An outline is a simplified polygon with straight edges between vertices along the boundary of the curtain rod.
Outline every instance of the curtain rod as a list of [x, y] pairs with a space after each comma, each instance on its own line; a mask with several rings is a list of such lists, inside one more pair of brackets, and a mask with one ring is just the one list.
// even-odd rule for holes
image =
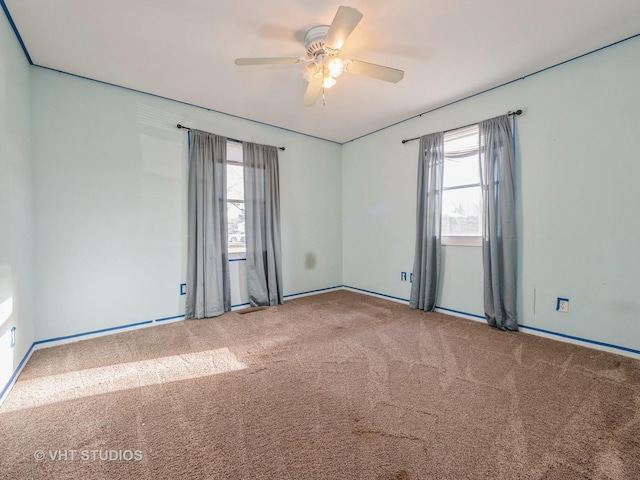
[[[511, 111], [507, 112], [508, 117], [509, 116], [518, 115], [522, 115], [522, 111], [523, 110], [519, 109], [515, 111]], [[452, 129], [447, 131], [451, 131], [460, 129], [475, 125], [480, 122], [475, 122], [470, 124]], [[402, 144], [416, 140], [418, 140], [422, 137], [414, 137], [416, 138], [404, 139], [402, 140]]]
[[[189, 127], [179, 124], [176, 125], [178, 129], [185, 129], [191, 131], [192, 129], [193, 128]], [[239, 143], [243, 143], [241, 140], [225, 137], [227, 140]], [[285, 147], [276, 147], [280, 150], [284, 151], [285, 149]]]

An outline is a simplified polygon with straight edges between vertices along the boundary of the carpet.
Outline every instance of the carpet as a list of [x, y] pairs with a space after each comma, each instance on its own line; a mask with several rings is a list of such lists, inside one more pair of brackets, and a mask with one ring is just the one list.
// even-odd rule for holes
[[288, 300], [284, 305], [242, 314], [231, 312], [213, 319], [183, 321], [96, 338], [35, 351], [0, 410], [0, 476], [12, 479], [354, 479], [391, 480], [442, 479], [640, 479], [640, 364], [638, 360], [521, 333], [501, 332], [479, 323], [436, 313], [414, 312], [404, 305], [344, 290]]

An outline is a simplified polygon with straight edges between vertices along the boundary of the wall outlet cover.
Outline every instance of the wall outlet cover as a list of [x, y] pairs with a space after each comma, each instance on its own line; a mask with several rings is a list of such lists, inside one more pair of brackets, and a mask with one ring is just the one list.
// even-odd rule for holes
[[558, 297], [557, 300], [556, 311], [558, 311], [564, 313], [568, 313], [569, 309], [569, 299], [567, 298], [562, 298]]

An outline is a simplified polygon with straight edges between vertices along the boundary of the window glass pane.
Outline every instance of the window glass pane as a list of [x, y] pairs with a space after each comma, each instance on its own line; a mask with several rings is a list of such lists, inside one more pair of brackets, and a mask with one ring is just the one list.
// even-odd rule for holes
[[442, 236], [480, 236], [482, 225], [482, 199], [480, 186], [443, 191], [442, 202]]
[[244, 202], [235, 202], [229, 201], [227, 204], [228, 228], [228, 241], [230, 258], [237, 258], [246, 252], [245, 233]]
[[243, 200], [244, 198], [243, 169], [243, 165], [237, 165], [227, 164], [227, 200]]
[[243, 151], [241, 142], [227, 141], [227, 162], [233, 162], [237, 163], [227, 163], [227, 206], [228, 228], [228, 239], [229, 259], [246, 257], [245, 229], [244, 201], [243, 164]]
[[443, 179], [443, 184], [444, 188], [462, 185], [479, 184], [479, 160], [478, 155], [477, 153], [467, 156], [455, 158], [449, 158], [445, 156]]

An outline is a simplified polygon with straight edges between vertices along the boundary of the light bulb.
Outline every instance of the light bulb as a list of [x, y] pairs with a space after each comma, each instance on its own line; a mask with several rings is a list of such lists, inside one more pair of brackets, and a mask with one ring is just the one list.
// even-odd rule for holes
[[342, 59], [338, 58], [334, 58], [328, 63], [327, 67], [331, 76], [334, 78], [338, 78], [340, 76], [344, 69], [344, 63]]
[[323, 87], [326, 88], [330, 88], [336, 84], [336, 79], [331, 76], [325, 76], [323, 79]]

